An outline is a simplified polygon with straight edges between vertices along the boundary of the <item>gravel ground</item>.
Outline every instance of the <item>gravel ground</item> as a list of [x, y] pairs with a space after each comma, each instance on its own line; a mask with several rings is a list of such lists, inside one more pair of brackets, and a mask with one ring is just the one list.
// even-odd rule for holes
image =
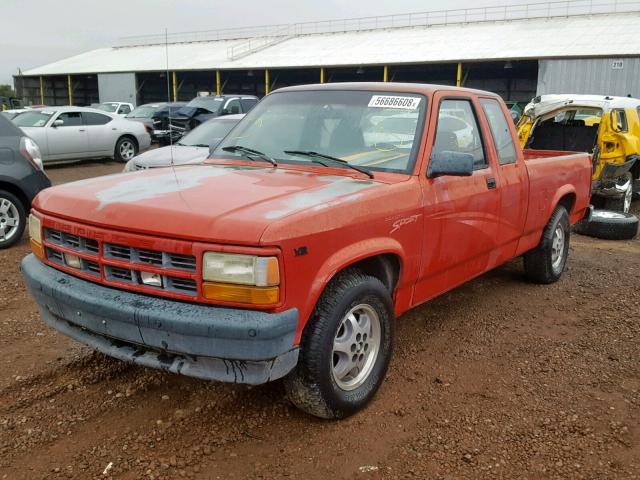
[[[375, 400], [366, 410], [342, 422], [327, 422], [306, 416], [289, 405], [278, 382], [256, 388], [210, 383], [124, 364], [96, 353], [48, 329], [40, 320], [34, 303], [26, 292], [19, 271], [19, 260], [29, 251], [26, 238], [16, 247], [0, 252], [0, 406], [0, 479], [242, 479], [246, 478], [463, 479], [509, 478], [522, 479], [640, 479], [640, 241], [610, 242], [573, 235], [567, 272], [561, 281], [547, 287], [524, 282], [519, 261], [512, 262], [398, 318], [396, 351], [387, 380]], [[47, 169], [55, 184], [120, 171], [122, 164], [95, 162]]]

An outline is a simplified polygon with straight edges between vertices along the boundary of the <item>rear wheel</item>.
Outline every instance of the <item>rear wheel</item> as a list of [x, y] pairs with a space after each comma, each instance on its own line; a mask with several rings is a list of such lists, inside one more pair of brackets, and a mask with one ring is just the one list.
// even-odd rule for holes
[[121, 137], [116, 144], [115, 151], [115, 160], [125, 163], [127, 162], [137, 155], [138, 149], [137, 143], [133, 139], [129, 137]]
[[299, 362], [295, 369], [284, 379], [288, 398], [300, 409], [318, 417], [330, 419], [342, 418], [352, 414], [365, 406], [375, 395], [385, 376], [391, 355], [393, 334], [393, 308], [389, 292], [379, 279], [355, 270], [348, 270], [337, 275], [323, 294], [302, 336]]
[[25, 208], [20, 200], [14, 194], [0, 189], [0, 249], [7, 248], [16, 243], [22, 236], [26, 223], [26, 215]]
[[558, 206], [555, 210], [544, 230], [540, 243], [535, 249], [528, 252], [524, 255], [524, 263], [525, 273], [528, 278], [533, 281], [539, 283], [547, 284], [555, 282], [560, 278], [564, 270], [568, 256], [570, 235], [570, 230], [569, 217], [566, 209], [562, 206]]

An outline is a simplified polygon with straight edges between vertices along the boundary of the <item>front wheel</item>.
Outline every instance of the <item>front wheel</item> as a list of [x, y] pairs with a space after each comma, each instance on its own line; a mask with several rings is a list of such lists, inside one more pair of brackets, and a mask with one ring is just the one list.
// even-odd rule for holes
[[570, 230], [569, 217], [566, 209], [562, 206], [557, 206], [545, 228], [540, 242], [538, 246], [524, 255], [524, 266], [526, 276], [531, 280], [537, 283], [549, 284], [557, 281], [561, 276], [565, 267], [569, 250]]
[[115, 159], [120, 162], [126, 163], [127, 162], [137, 155], [138, 149], [137, 144], [132, 138], [128, 137], [121, 137], [116, 144], [115, 151]]
[[374, 396], [384, 379], [392, 352], [393, 334], [393, 309], [390, 293], [378, 278], [354, 270], [347, 270], [337, 275], [321, 297], [301, 339], [299, 364], [285, 379], [285, 386], [289, 400], [303, 411], [322, 418], [331, 419], [344, 418], [364, 407]]

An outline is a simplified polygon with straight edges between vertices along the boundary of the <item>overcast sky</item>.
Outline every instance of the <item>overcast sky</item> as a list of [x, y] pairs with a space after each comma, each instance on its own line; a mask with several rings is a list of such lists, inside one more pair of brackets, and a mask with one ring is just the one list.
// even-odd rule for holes
[[324, 0], [320, 1], [288, 0], [247, 0], [243, 1], [179, 0], [0, 0], [0, 83], [11, 83], [18, 69], [27, 70], [93, 49], [112, 45], [114, 41], [123, 36], [164, 33], [166, 27], [170, 33], [187, 31], [344, 18], [435, 10], [459, 8], [524, 3], [523, 1], [503, 0], [449, 0], [445, 3], [432, 0]]

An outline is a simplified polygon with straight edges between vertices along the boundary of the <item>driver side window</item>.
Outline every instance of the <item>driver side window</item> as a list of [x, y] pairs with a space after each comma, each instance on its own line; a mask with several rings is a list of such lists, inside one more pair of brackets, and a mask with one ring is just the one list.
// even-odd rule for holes
[[458, 100], [448, 99], [442, 101], [440, 105], [435, 139], [432, 153], [438, 153], [448, 151], [471, 154], [474, 159], [474, 170], [480, 170], [488, 167], [481, 135], [472, 104], [470, 100]]
[[64, 123], [59, 127], [71, 127], [82, 126], [83, 122], [82, 117], [80, 112], [64, 112], [58, 116], [57, 120], [62, 120]]
[[240, 112], [240, 102], [238, 99], [234, 99], [232, 100], [231, 100], [227, 103], [226, 110], [228, 114], [239, 114]]

